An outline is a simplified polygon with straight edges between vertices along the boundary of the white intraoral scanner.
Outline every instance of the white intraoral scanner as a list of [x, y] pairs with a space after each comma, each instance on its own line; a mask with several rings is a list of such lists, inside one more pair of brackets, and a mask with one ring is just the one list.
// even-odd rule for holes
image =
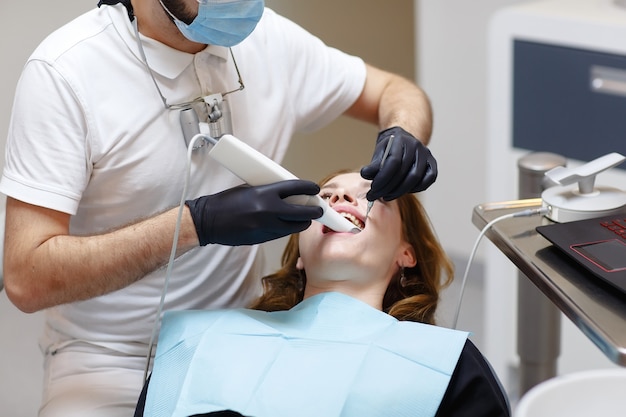
[[[223, 166], [228, 169], [248, 184], [254, 186], [262, 185], [285, 180], [298, 179], [296, 176], [277, 163], [230, 134], [226, 134], [217, 139], [201, 133], [203, 139], [214, 145], [208, 154]], [[297, 204], [322, 207], [323, 211], [323, 216], [315, 220], [323, 224], [334, 231], [341, 232], [357, 233], [362, 230], [330, 207], [320, 196], [299, 195], [288, 197], [284, 200]]]

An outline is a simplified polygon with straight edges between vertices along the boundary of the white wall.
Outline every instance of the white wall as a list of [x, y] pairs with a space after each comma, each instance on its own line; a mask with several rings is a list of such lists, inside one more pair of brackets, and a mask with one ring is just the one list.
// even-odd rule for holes
[[440, 169], [436, 185], [425, 193], [425, 203], [441, 239], [446, 247], [453, 252], [468, 255], [478, 233], [471, 221], [471, 213], [475, 205], [485, 202], [486, 194], [486, 115], [487, 24], [490, 17], [496, 9], [525, 0], [485, 0], [475, 1], [453, 0], [417, 0], [419, 13], [417, 22], [419, 55], [417, 61], [420, 83], [430, 96], [434, 109], [434, 133], [430, 147], [437, 159]]

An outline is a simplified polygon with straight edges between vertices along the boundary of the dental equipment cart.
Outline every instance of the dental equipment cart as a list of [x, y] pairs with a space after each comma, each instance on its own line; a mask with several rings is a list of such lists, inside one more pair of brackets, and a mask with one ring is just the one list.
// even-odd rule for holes
[[[535, 230], [535, 227], [551, 223], [542, 216], [506, 219], [495, 224], [484, 235], [562, 312], [613, 362], [621, 366], [626, 366], [626, 299], [624, 295], [605, 286], [596, 284], [588, 272], [567, 258], [555, 247]], [[522, 210], [542, 207], [540, 198], [483, 204], [474, 207], [471, 222], [480, 230], [489, 222], [502, 215]]]

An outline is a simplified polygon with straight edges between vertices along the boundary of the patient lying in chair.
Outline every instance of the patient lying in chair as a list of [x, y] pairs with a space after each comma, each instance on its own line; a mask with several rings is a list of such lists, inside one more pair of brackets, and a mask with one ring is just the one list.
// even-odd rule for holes
[[135, 417], [243, 416], [258, 417], [357, 417], [510, 416], [508, 401], [489, 365], [464, 332], [435, 326], [435, 313], [441, 289], [452, 280], [452, 266], [435, 236], [422, 206], [414, 195], [406, 195], [390, 202], [376, 201], [365, 223], [366, 198], [370, 183], [355, 172], [340, 172], [321, 181], [321, 195], [336, 210], [364, 229], [360, 234], [335, 233], [316, 221], [306, 230], [290, 238], [283, 255], [282, 268], [276, 273], [263, 278], [264, 293], [250, 309], [168, 312], [164, 316], [152, 373], [138, 404]]

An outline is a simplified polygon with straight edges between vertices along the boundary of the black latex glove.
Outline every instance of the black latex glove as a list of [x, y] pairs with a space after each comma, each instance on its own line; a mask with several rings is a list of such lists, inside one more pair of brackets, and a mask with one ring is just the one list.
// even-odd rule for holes
[[[392, 127], [379, 133], [372, 159], [370, 164], [362, 168], [360, 172], [362, 177], [372, 181], [371, 188], [366, 196], [367, 200], [372, 201], [382, 198], [387, 201], [393, 200], [407, 193], [413, 193], [425, 190], [436, 181], [437, 173], [437, 164], [429, 149], [413, 136], [400, 127]], [[391, 135], [395, 136], [394, 141], [381, 171], [380, 165], [384, 152]]]
[[229, 189], [219, 193], [187, 201], [201, 246], [211, 243], [233, 246], [257, 244], [305, 230], [311, 224], [311, 220], [322, 216], [323, 209], [316, 206], [307, 206], [287, 203], [283, 198], [295, 195], [316, 195], [320, 188], [313, 182], [301, 180], [289, 180], [266, 185], [253, 187], [245, 185]]

